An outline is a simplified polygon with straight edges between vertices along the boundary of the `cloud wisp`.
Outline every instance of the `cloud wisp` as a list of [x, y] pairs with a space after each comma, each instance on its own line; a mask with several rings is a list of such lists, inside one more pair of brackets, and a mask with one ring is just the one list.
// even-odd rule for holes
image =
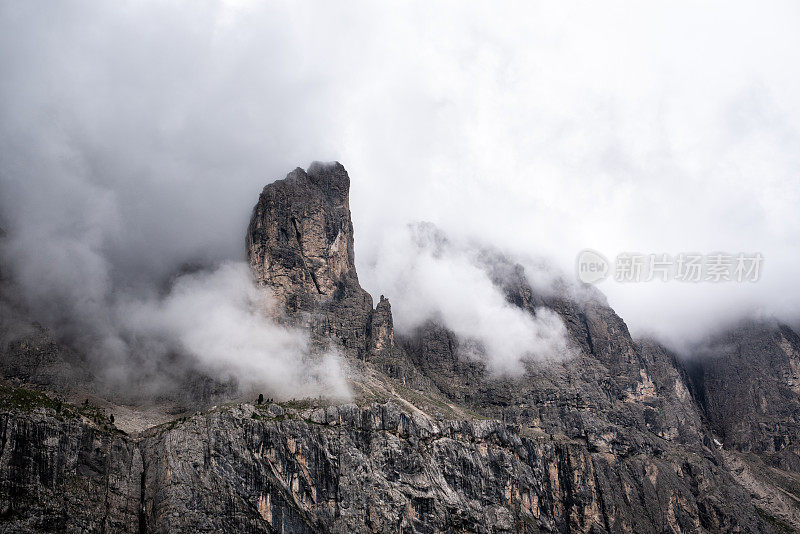
[[203, 271], [178, 277], [166, 295], [145, 300], [136, 300], [122, 303], [119, 308], [124, 338], [145, 340], [145, 344], [135, 344], [130, 348], [141, 355], [143, 351], [154, 351], [148, 359], [161, 358], [172, 352], [189, 355], [197, 369], [213, 377], [232, 377], [240, 391], [265, 391], [281, 399], [322, 396], [340, 399], [349, 398], [350, 392], [345, 375], [345, 363], [333, 348], [316, 355], [307, 333], [299, 329], [280, 325], [267, 318], [275, 312], [269, 293], [254, 286], [248, 264], [242, 262], [224, 264], [211, 271]]
[[451, 329], [462, 341], [465, 356], [484, 361], [492, 375], [519, 375], [524, 369], [523, 362], [542, 362], [569, 358], [566, 329], [561, 320], [555, 313], [545, 308], [539, 308], [534, 315], [508, 302], [501, 288], [493, 281], [487, 268], [485, 255], [479, 246], [448, 238], [431, 224], [422, 223], [398, 228], [386, 242], [370, 275], [377, 280], [390, 281], [384, 290], [392, 299], [396, 329], [406, 334], [431, 319]]

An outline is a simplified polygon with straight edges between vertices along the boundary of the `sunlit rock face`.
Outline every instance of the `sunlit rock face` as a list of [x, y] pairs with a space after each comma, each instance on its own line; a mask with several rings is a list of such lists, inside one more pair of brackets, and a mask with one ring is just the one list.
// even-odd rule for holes
[[338, 339], [348, 351], [361, 355], [367, 350], [373, 299], [359, 284], [354, 262], [353, 228], [349, 206], [350, 178], [340, 163], [327, 164], [315, 162], [305, 171], [299, 167], [282, 179], [269, 184], [264, 188], [253, 211], [246, 238], [248, 259], [256, 279], [261, 285], [270, 287], [278, 301], [290, 317], [302, 325], [310, 327], [314, 333]]

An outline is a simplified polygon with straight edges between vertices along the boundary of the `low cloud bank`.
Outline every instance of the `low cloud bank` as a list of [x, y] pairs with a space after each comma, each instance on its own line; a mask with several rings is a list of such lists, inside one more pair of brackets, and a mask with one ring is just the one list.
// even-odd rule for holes
[[449, 239], [432, 225], [423, 223], [399, 228], [387, 239], [369, 276], [381, 281], [392, 303], [395, 326], [401, 332], [409, 332], [431, 318], [448, 327], [460, 338], [466, 356], [485, 361], [490, 372], [503, 375], [519, 375], [523, 370], [523, 362], [561, 359], [569, 356], [565, 326], [556, 314], [545, 308], [535, 309], [535, 316], [507, 301], [501, 288], [492, 281], [487, 261], [492, 261], [479, 246]]
[[254, 286], [247, 263], [224, 263], [213, 271], [182, 275], [176, 279], [168, 294], [162, 297], [123, 303], [119, 309], [122, 331], [127, 339], [145, 339], [145, 349], [158, 358], [170, 352], [180, 352], [193, 357], [199, 369], [213, 376], [232, 376], [243, 391], [265, 391], [279, 398], [318, 396], [347, 398], [350, 394], [339, 355], [331, 349], [320, 355], [313, 355], [307, 333], [298, 329], [281, 326], [267, 319], [273, 308], [269, 293]]
[[[108, 278], [101, 261], [97, 262], [96, 279], [82, 280], [82, 276], [73, 276], [70, 284], [63, 283], [78, 257], [91, 264], [91, 253], [81, 257], [71, 250], [67, 256], [73, 261], [56, 263], [31, 277], [15, 276], [15, 283], [4, 287], [5, 296], [31, 310], [33, 318], [44, 322], [60, 340], [65, 341], [81, 353], [85, 363], [98, 379], [97, 389], [134, 401], [156, 398], [209, 398], [215, 395], [262, 393], [280, 399], [323, 396], [342, 400], [350, 397], [346, 363], [334, 348], [323, 350], [313, 346], [307, 331], [277, 322], [280, 313], [267, 289], [256, 287], [246, 262], [229, 262], [177, 274], [159, 290], [127, 292], [97, 282]], [[12, 256], [5, 254], [4, 270], [20, 274], [29, 264], [24, 256]], [[13, 250], [14, 240], [7, 245]]]

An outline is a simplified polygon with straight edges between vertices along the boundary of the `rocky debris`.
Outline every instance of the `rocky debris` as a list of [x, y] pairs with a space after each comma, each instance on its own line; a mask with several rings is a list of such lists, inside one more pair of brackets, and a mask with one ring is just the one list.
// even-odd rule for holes
[[263, 190], [253, 211], [246, 238], [247, 255], [255, 277], [261, 285], [269, 287], [280, 304], [294, 321], [310, 328], [316, 335], [337, 339], [353, 354], [362, 356], [367, 350], [372, 311], [372, 298], [359, 284], [354, 262], [353, 228], [349, 207], [349, 176], [341, 163], [326, 164], [314, 162], [307, 171], [297, 168], [282, 179], [269, 184]]

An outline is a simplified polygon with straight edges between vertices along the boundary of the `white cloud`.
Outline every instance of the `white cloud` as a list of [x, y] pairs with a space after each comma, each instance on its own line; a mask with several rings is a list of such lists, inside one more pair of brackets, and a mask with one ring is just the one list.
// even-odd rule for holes
[[464, 342], [463, 346], [477, 349], [465, 356], [483, 359], [492, 374], [516, 374], [522, 371], [522, 361], [558, 360], [568, 356], [565, 326], [556, 314], [544, 308], [537, 309], [535, 316], [507, 302], [502, 290], [494, 284], [481, 260], [480, 250], [465, 243], [445, 241], [445, 237], [428, 225], [397, 228], [383, 244], [376, 265], [369, 272], [368, 281], [386, 281], [384, 292], [392, 296], [393, 313], [398, 331], [408, 333], [428, 320], [434, 320], [448, 327]]
[[171, 350], [193, 357], [202, 369], [214, 376], [234, 377], [242, 391], [265, 391], [284, 399], [320, 395], [338, 398], [348, 398], [350, 394], [340, 358], [332, 349], [321, 355], [312, 355], [308, 333], [301, 330], [278, 325], [267, 318], [275, 312], [269, 294], [253, 284], [248, 264], [242, 262], [224, 264], [214, 271], [180, 276], [165, 297], [120, 303], [119, 313], [123, 320], [123, 330], [127, 338], [143, 338], [150, 341], [159, 340], [164, 344], [154, 357], [162, 357]]

